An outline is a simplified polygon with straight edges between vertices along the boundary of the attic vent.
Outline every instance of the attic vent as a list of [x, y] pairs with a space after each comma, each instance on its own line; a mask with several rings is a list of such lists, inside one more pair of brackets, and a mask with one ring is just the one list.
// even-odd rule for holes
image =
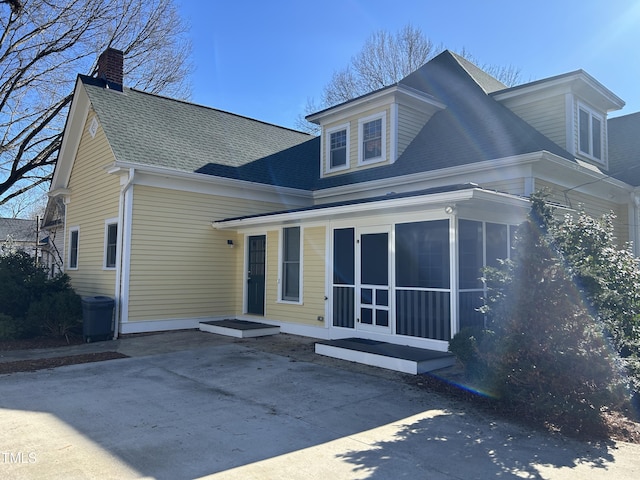
[[88, 130], [92, 138], [95, 138], [98, 128], [99, 125], [97, 120], [95, 116], [94, 116], [89, 126], [89, 130]]

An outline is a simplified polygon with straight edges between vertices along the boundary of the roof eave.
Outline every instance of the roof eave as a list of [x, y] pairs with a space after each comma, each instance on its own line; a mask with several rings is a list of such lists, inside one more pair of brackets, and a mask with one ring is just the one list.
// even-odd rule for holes
[[342, 114], [344, 111], [353, 109], [361, 105], [381, 100], [388, 96], [402, 96], [432, 107], [438, 110], [446, 108], [446, 105], [431, 95], [416, 89], [407, 86], [400, 83], [395, 84], [350, 100], [309, 115], [305, 117], [307, 121], [320, 125], [325, 118]]

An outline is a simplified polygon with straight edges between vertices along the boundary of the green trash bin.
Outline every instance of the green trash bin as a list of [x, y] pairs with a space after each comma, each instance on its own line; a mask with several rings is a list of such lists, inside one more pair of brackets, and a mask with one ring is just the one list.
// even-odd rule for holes
[[83, 320], [83, 338], [86, 343], [98, 340], [107, 340], [113, 338], [114, 331], [113, 326], [113, 315], [115, 302], [112, 298], [105, 296], [91, 296], [82, 298]]

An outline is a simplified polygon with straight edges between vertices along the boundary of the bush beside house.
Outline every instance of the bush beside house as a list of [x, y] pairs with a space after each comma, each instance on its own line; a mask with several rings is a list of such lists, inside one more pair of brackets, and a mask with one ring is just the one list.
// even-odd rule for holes
[[511, 261], [504, 262], [503, 267], [486, 271], [487, 296], [486, 300], [487, 330], [462, 330], [450, 341], [450, 349], [459, 359], [472, 382], [494, 395], [505, 407], [516, 410], [533, 420], [553, 425], [565, 431], [592, 431], [601, 424], [601, 411], [608, 409], [621, 409], [628, 399], [626, 386], [637, 392], [640, 381], [638, 366], [640, 338], [640, 270], [630, 250], [615, 247], [610, 217], [597, 222], [582, 213], [576, 222], [569, 218], [554, 220], [553, 210], [545, 204], [543, 195], [533, 196], [531, 214], [526, 222], [519, 227]]
[[49, 336], [53, 337], [64, 336], [74, 332], [81, 324], [82, 316], [81, 299], [71, 288], [68, 277], [64, 274], [49, 278], [46, 269], [36, 265], [33, 258], [23, 252], [19, 251], [0, 257], [0, 339], [30, 338], [40, 336]]

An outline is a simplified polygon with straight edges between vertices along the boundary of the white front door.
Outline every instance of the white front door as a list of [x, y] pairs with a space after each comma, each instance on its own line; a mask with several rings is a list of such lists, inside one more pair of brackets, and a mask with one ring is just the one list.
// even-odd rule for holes
[[359, 263], [356, 274], [356, 327], [359, 330], [384, 333], [391, 333], [391, 295], [390, 288], [391, 260], [390, 255], [391, 229], [387, 226], [358, 228], [357, 237], [357, 258]]

